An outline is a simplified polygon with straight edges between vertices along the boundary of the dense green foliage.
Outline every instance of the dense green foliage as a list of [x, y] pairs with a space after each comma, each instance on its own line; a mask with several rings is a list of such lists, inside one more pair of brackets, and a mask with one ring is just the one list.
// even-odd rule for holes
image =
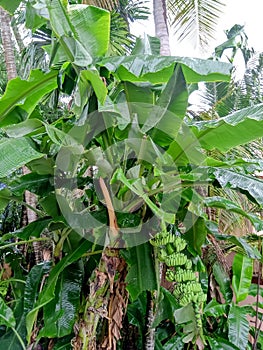
[[[43, 0], [41, 11], [32, 0], [27, 7], [27, 22], [33, 30], [45, 26], [52, 28], [51, 41], [45, 48], [50, 63], [48, 71], [34, 69], [27, 80], [17, 78], [9, 81], [0, 102], [0, 124], [2, 132], [0, 143], [0, 207], [2, 211], [0, 249], [2, 273], [0, 283], [0, 343], [3, 348], [15, 350], [40, 345], [45, 349], [106, 349], [151, 348], [150, 332], [154, 330], [155, 349], [251, 349], [255, 341], [262, 347], [261, 331], [247, 321], [247, 313], [259, 317], [260, 311], [249, 305], [239, 305], [249, 296], [259, 295], [263, 290], [252, 283], [253, 261], [261, 261], [261, 246], [258, 236], [238, 237], [220, 232], [217, 210], [226, 210], [244, 217], [260, 232], [263, 223], [259, 215], [246, 212], [236, 201], [231, 201], [224, 191], [217, 195], [211, 195], [213, 188], [240, 192], [260, 210], [263, 204], [263, 183], [254, 173], [262, 170], [262, 159], [223, 156], [218, 160], [217, 151], [226, 152], [263, 136], [263, 104], [250, 106], [215, 120], [198, 120], [187, 115], [188, 98], [199, 82], [229, 82], [232, 66], [218, 61], [160, 56], [158, 41], [154, 38], [138, 39], [131, 54], [114, 56], [110, 44], [110, 12], [99, 8], [83, 5], [70, 5], [64, 0]], [[37, 195], [37, 220], [23, 227], [19, 219], [26, 189]], [[225, 264], [224, 253], [234, 247], [239, 249], [234, 259], [231, 274]], [[43, 262], [35, 264], [32, 245], [39, 242], [43, 255]], [[16, 7], [3, 0], [2, 5], [12, 12]], [[26, 164], [31, 173], [23, 175], [19, 169]], [[57, 105], [49, 106], [55, 94]]]

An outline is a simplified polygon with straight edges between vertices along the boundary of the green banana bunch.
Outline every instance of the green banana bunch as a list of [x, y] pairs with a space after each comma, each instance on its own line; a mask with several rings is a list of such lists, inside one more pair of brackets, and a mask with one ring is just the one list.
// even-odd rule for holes
[[192, 262], [184, 252], [187, 245], [187, 243], [184, 238], [173, 234], [164, 230], [154, 236], [150, 241], [152, 245], [159, 248], [158, 255], [159, 260], [165, 263], [169, 268], [166, 272], [166, 277], [167, 281], [176, 283], [173, 293], [179, 305], [184, 306], [188, 305], [189, 303], [193, 303], [196, 317], [197, 326], [201, 329], [202, 325], [200, 310], [203, 304], [206, 300], [206, 296], [202, 289], [195, 272], [192, 269]]

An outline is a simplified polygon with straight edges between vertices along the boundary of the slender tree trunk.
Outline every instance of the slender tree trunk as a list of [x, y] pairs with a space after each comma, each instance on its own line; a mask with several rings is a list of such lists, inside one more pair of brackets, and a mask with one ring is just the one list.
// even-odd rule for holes
[[99, 7], [106, 9], [110, 11], [114, 10], [118, 5], [119, 1], [117, 0], [83, 0], [82, 1], [83, 4], [91, 5]]
[[169, 35], [167, 22], [166, 1], [164, 0], [153, 0], [153, 10], [155, 26], [155, 34], [160, 40], [161, 45], [160, 54], [162, 55], [169, 56], [170, 54]]
[[[17, 77], [17, 72], [15, 59], [14, 48], [14, 44], [12, 40], [11, 23], [10, 15], [6, 11], [0, 7], [0, 23], [2, 43], [4, 51], [4, 55], [8, 81]], [[35, 195], [28, 191], [25, 191], [25, 202], [33, 208], [37, 208], [36, 207], [37, 200]], [[42, 250], [39, 242], [34, 242], [33, 246], [35, 255], [36, 262], [39, 263], [42, 259]], [[27, 223], [31, 223], [37, 219], [37, 216], [34, 210], [31, 210], [28, 206], [26, 209]], [[23, 174], [27, 174], [30, 172], [27, 167], [23, 166]]]
[[10, 80], [16, 77], [17, 75], [16, 65], [15, 63], [14, 46], [11, 37], [10, 16], [5, 10], [0, 7], [0, 23], [1, 33], [2, 43], [4, 50], [4, 55], [7, 73], [8, 80]]

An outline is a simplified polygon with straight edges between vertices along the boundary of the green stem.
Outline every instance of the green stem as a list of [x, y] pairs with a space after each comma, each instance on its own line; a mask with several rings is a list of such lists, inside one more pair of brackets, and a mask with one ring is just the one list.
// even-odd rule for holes
[[21, 337], [14, 327], [12, 327], [13, 332], [14, 332], [18, 339], [20, 343], [23, 350], [26, 350], [26, 347]]
[[97, 251], [85, 253], [83, 256], [83, 257], [88, 256], [96, 255], [104, 253], [103, 252], [103, 250], [97, 250]]
[[19, 245], [27, 244], [40, 241], [49, 241], [50, 239], [51, 238], [46, 238], [42, 237], [44, 238], [37, 238], [29, 240], [27, 240], [16, 242], [10, 243], [0, 247], [0, 250], [6, 249], [6, 248]]

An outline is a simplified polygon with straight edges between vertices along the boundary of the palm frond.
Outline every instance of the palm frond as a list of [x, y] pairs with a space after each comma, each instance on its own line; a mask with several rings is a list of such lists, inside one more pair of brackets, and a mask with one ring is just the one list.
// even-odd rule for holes
[[168, 0], [168, 4], [169, 22], [173, 29], [176, 37], [179, 42], [186, 39], [190, 39], [194, 44], [195, 47], [205, 49], [208, 45], [210, 39], [214, 37], [215, 32], [218, 21], [223, 9], [224, 3], [218, 0]]
[[120, 14], [125, 20], [129, 22], [133, 22], [137, 20], [143, 20], [147, 19], [150, 13], [149, 7], [147, 6], [148, 0], [119, 0], [119, 6], [115, 8], [116, 11], [120, 13]]
[[31, 41], [23, 51], [21, 55], [19, 68], [20, 76], [27, 80], [29, 74], [31, 69], [40, 68], [46, 70], [48, 69], [49, 61], [46, 53], [42, 46], [51, 44], [51, 31], [47, 28], [43, 26], [39, 29], [36, 30], [32, 37]]
[[133, 36], [129, 33], [129, 28], [128, 24], [125, 20], [118, 12], [112, 10], [111, 15], [110, 34], [109, 51], [109, 55], [124, 55], [130, 52], [132, 52], [131, 51], [135, 44], [135, 40]]

